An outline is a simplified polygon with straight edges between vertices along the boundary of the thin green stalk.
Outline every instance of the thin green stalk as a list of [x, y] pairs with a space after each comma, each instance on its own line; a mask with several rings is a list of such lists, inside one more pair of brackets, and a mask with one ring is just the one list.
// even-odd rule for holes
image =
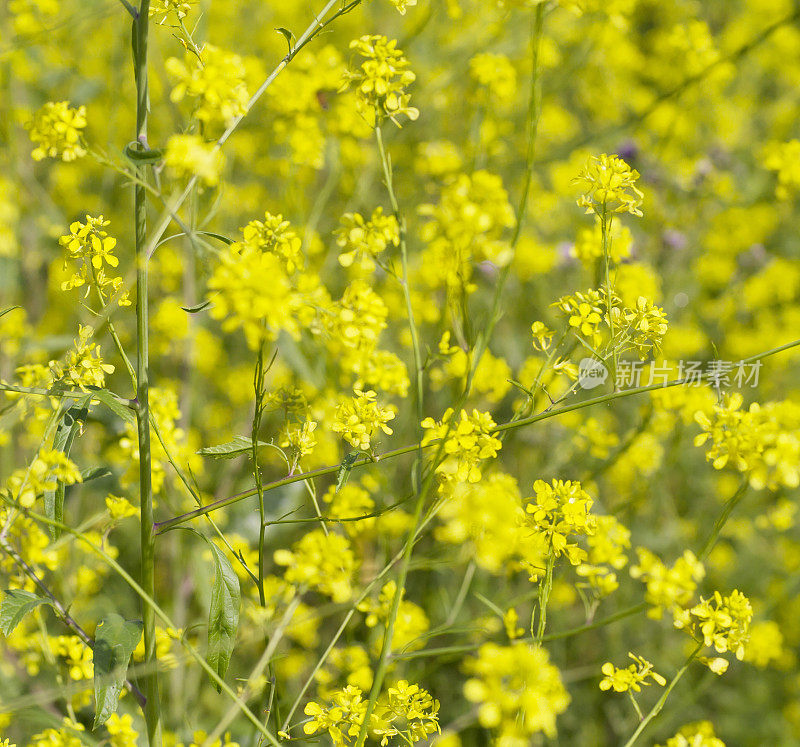
[[553, 572], [555, 563], [556, 555], [551, 542], [551, 546], [548, 555], [544, 577], [539, 583], [538, 594], [538, 620], [535, 635], [533, 631], [533, 616], [531, 622], [531, 633], [534, 639], [534, 645], [541, 645], [544, 635], [546, 623], [546, 612], [550, 594], [552, 590], [553, 582]]
[[[141, 588], [150, 599], [155, 598], [155, 546], [151, 460], [149, 397], [148, 265], [144, 249], [146, 240], [147, 222], [146, 189], [139, 184], [135, 185], [134, 207], [137, 286], [136, 301], [137, 335], [136, 406], [139, 459]], [[152, 605], [142, 604], [145, 673], [142, 678], [146, 701], [144, 712], [149, 747], [161, 747], [162, 741], [161, 706], [155, 632], [155, 612]], [[149, 0], [142, 0], [132, 27], [132, 41], [137, 99], [136, 106], [136, 139], [142, 149], [147, 147], [147, 121], [149, 101], [147, 59], [149, 23]]]
[[617, 391], [617, 364], [618, 356], [615, 344], [615, 337], [613, 311], [613, 302], [612, 289], [610, 277], [610, 234], [613, 216], [609, 214], [606, 206], [604, 203], [601, 218], [601, 226], [602, 248], [605, 276], [606, 303], [608, 314], [608, 320], [610, 331], [611, 349], [611, 371], [612, 387], [613, 391]]
[[[530, 425], [567, 413], [639, 394], [686, 384], [694, 384], [698, 381], [690, 376], [669, 381], [619, 391], [580, 401], [573, 404], [555, 408], [551, 405], [541, 412], [530, 416], [511, 420], [496, 427], [494, 435]], [[254, 488], [219, 500], [207, 505], [156, 524], [156, 533], [160, 534], [175, 526], [236, 503], [254, 495], [258, 492]], [[283, 477], [262, 486], [265, 492], [296, 482], [334, 474], [340, 470], [341, 464], [337, 464], [307, 472]], [[357, 459], [351, 467], [354, 468], [414, 452], [421, 447], [418, 442], [385, 452], [374, 457], [365, 457]], [[747, 364], [762, 360], [787, 350], [800, 346], [800, 339], [744, 359], [742, 363]], [[432, 441], [421, 448], [427, 448], [438, 445], [439, 441]]]
[[[401, 256], [402, 276], [400, 280], [404, 295], [412, 344], [414, 368], [414, 380], [415, 384], [414, 393], [416, 408], [416, 431], [418, 439], [421, 443], [422, 432], [421, 423], [424, 416], [424, 406], [423, 367], [418, 334], [414, 317], [410, 292], [409, 279], [406, 223], [404, 217], [401, 213], [394, 189], [392, 165], [384, 146], [380, 124], [376, 124], [375, 130], [376, 140], [384, 175], [385, 183], [391, 206], [398, 225]], [[416, 457], [414, 473], [415, 477], [415, 490], [419, 491], [421, 486], [422, 472], [422, 451], [420, 446]]]
[[649, 724], [650, 722], [660, 714], [669, 695], [698, 654], [703, 647], [703, 643], [701, 641], [690, 655], [684, 664], [669, 683], [657, 702], [644, 718], [640, 722], [636, 730], [630, 738], [623, 747], [631, 747]]
[[699, 561], [704, 561], [707, 557], [715, 545], [721, 532], [732, 512], [744, 496], [749, 485], [748, 481], [744, 480], [737, 490], [725, 504], [721, 513], [717, 519], [708, 538], [698, 556]]
[[258, 498], [260, 523], [258, 547], [258, 588], [260, 603], [263, 608], [266, 604], [264, 585], [264, 559], [265, 527], [265, 512], [263, 488], [258, 460], [258, 452], [259, 434], [263, 410], [265, 373], [264, 368], [264, 344], [262, 343], [259, 349], [254, 375], [254, 393], [255, 397], [254, 410], [251, 433], [251, 456], [253, 464], [253, 470]]

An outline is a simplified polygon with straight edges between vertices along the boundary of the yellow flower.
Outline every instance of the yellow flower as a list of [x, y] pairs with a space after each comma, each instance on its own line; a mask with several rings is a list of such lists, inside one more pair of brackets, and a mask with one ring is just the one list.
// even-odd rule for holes
[[68, 101], [47, 103], [35, 113], [33, 121], [27, 125], [31, 141], [38, 146], [31, 153], [34, 160], [40, 161], [47, 157], [58, 158], [68, 162], [84, 156], [87, 152], [83, 138], [82, 130], [86, 127], [86, 108], [82, 106], [76, 109], [70, 107]]
[[222, 151], [213, 144], [205, 142], [199, 135], [173, 135], [168, 139], [164, 159], [165, 164], [173, 176], [177, 178], [196, 176], [207, 186], [215, 186], [218, 182], [225, 160]]
[[615, 155], [603, 155], [591, 157], [581, 174], [574, 180], [583, 186], [586, 190], [578, 201], [578, 205], [585, 208], [587, 214], [597, 213], [602, 216], [608, 211], [620, 213], [627, 212], [640, 217], [642, 213], [639, 208], [642, 203], [643, 193], [634, 185], [640, 174], [635, 169], [631, 169], [624, 160]]
[[334, 431], [341, 434], [346, 441], [356, 448], [367, 451], [372, 447], [371, 438], [378, 429], [389, 435], [394, 431], [386, 424], [394, 418], [396, 413], [393, 407], [381, 407], [377, 402], [377, 394], [372, 390], [364, 391], [356, 388], [351, 399], [340, 404], [336, 411], [335, 419], [331, 426]]
[[611, 662], [607, 662], [602, 665], [601, 670], [604, 676], [599, 685], [600, 689], [605, 691], [613, 688], [614, 692], [624, 692], [630, 690], [637, 692], [641, 691], [641, 686], [650, 684], [649, 679], [661, 686], [666, 684], [665, 678], [654, 671], [652, 663], [641, 657], [629, 652], [628, 656], [635, 662], [624, 669], [617, 668]]

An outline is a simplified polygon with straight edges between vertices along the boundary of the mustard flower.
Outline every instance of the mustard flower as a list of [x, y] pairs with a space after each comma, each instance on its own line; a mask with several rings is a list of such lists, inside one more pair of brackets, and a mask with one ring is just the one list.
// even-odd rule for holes
[[192, 5], [196, 4], [197, 0], [152, 0], [149, 10], [149, 17], [161, 16], [159, 23], [163, 24], [170, 15], [174, 14], [179, 21], [185, 18], [191, 11]]
[[[375, 503], [367, 490], [355, 483], [349, 482], [337, 490], [333, 484], [323, 496], [323, 501], [330, 505], [327, 514], [331, 519], [355, 519], [360, 516], [365, 516], [375, 512]], [[376, 522], [375, 516], [358, 520], [341, 522], [341, 527], [349, 537], [355, 537], [360, 535], [374, 527]]]
[[665, 609], [678, 616], [691, 602], [698, 584], [705, 576], [704, 566], [691, 551], [685, 550], [682, 556], [678, 558], [672, 567], [668, 567], [653, 553], [645, 548], [637, 548], [638, 564], [630, 567], [630, 576], [646, 584], [646, 600], [652, 607], [647, 614], [654, 619], [661, 619]]
[[282, 329], [297, 339], [301, 333], [297, 316], [303, 304], [303, 298], [298, 294], [285, 270], [284, 262], [277, 255], [262, 251], [259, 247], [232, 244], [224, 249], [219, 256], [220, 261], [208, 282], [209, 298], [212, 302], [210, 313], [213, 318], [222, 320], [222, 330], [227, 331], [242, 329], [250, 349], [257, 349], [263, 340], [275, 340]]
[[246, 113], [249, 97], [245, 81], [246, 71], [244, 61], [239, 55], [231, 53], [207, 43], [203, 48], [200, 59], [187, 53], [186, 62], [173, 57], [166, 60], [165, 67], [170, 76], [177, 81], [171, 92], [170, 99], [176, 103], [187, 97], [193, 100], [194, 106], [193, 115], [206, 125], [218, 125], [227, 126], [237, 117]]
[[482, 89], [483, 99], [487, 104], [491, 102], [494, 105], [505, 105], [515, 102], [518, 93], [517, 88], [516, 71], [508, 57], [502, 54], [490, 53], [481, 53], [474, 56], [469, 62], [469, 74], [473, 81]]
[[[426, 641], [422, 637], [430, 628], [429, 620], [423, 609], [414, 603], [402, 598], [399, 604], [392, 640], [392, 648], [396, 650], [402, 649], [410, 651], [419, 649], [424, 647]], [[365, 624], [369, 628], [387, 624], [391, 609], [397, 590], [396, 582], [392, 580], [386, 583], [382, 588], [376, 600], [368, 599], [359, 603], [358, 609], [366, 614]], [[375, 647], [379, 651], [382, 640], [376, 640]]]
[[[622, 344], [625, 346], [631, 345], [643, 361], [651, 353], [658, 355], [661, 349], [661, 345], [668, 328], [667, 318], [664, 310], [642, 296], [639, 296], [634, 309], [625, 308], [620, 312], [616, 307], [612, 312], [617, 318], [621, 318], [627, 326], [626, 333], [628, 339]], [[618, 327], [617, 320], [615, 320], [615, 334]]]
[[377, 394], [372, 390], [365, 391], [358, 389], [354, 389], [354, 396], [338, 406], [332, 428], [336, 432], [341, 434], [346, 441], [356, 448], [366, 451], [370, 450], [372, 445], [371, 440], [376, 430], [380, 430], [389, 435], [394, 431], [386, 424], [394, 418], [396, 413], [393, 407], [381, 407], [377, 402]]
[[126, 498], [116, 496], [109, 494], [105, 499], [106, 506], [112, 520], [117, 521], [131, 516], [135, 516], [139, 514], [139, 510], [130, 503]]
[[35, 113], [33, 121], [27, 125], [31, 141], [38, 146], [31, 153], [33, 160], [40, 161], [47, 157], [60, 159], [68, 163], [87, 154], [82, 132], [87, 124], [85, 107], [71, 108], [68, 101], [47, 103]]
[[397, 42], [381, 35], [367, 35], [352, 41], [350, 45], [364, 60], [358, 68], [345, 72], [340, 91], [347, 90], [351, 84], [355, 84], [359, 112], [372, 127], [378, 126], [383, 118], [388, 117], [400, 128], [399, 116], [403, 115], [413, 122], [419, 117], [419, 111], [409, 105], [410, 96], [404, 89], [416, 79], [415, 73], [408, 69], [410, 64], [401, 50], [397, 48]]
[[384, 215], [382, 207], [376, 207], [368, 221], [358, 213], [345, 213], [340, 220], [341, 226], [335, 233], [337, 244], [343, 251], [339, 256], [339, 263], [344, 267], [354, 267], [365, 273], [371, 273], [375, 268], [375, 257], [387, 249], [388, 245], [399, 246], [399, 227], [394, 215]]
[[533, 485], [535, 496], [528, 499], [525, 508], [530, 517], [530, 522], [534, 530], [543, 534], [556, 557], [564, 555], [572, 565], [578, 565], [586, 559], [586, 552], [575, 544], [568, 541], [572, 537], [592, 535], [596, 529], [597, 519], [591, 512], [592, 500], [577, 481], [564, 481], [555, 479], [549, 484], [542, 480], [537, 480]]
[[726, 747], [724, 742], [720, 739], [716, 737], [713, 725], [708, 721], [701, 721], [683, 726], [676, 735], [668, 739], [664, 745], [658, 745], [655, 747]]
[[764, 149], [762, 158], [764, 166], [768, 170], [776, 172], [778, 181], [775, 191], [776, 197], [780, 200], [788, 200], [800, 190], [800, 140], [795, 139], [784, 143], [777, 142], [769, 143]]
[[586, 208], [586, 213], [603, 215], [608, 211], [620, 213], [627, 212], [640, 217], [642, 213], [639, 208], [643, 199], [643, 193], [634, 185], [640, 175], [635, 169], [631, 169], [625, 161], [615, 155], [602, 154], [590, 158], [584, 169], [575, 181], [581, 184], [586, 190], [577, 202], [579, 206]]
[[106, 720], [105, 725], [110, 737], [110, 747], [136, 747], [138, 743], [138, 738], [139, 734], [133, 727], [133, 717], [129, 714], [120, 715], [119, 713], [114, 713]]
[[480, 647], [477, 658], [468, 659], [463, 667], [472, 676], [465, 682], [464, 693], [468, 701], [478, 704], [478, 719], [482, 727], [494, 730], [500, 743], [526, 740], [540, 732], [551, 738], [556, 737], [556, 718], [568, 708], [570, 698], [562, 682], [558, 669], [550, 663], [547, 651], [542, 648], [516, 642], [507, 647], [487, 642]]
[[729, 465], [747, 476], [751, 486], [756, 489], [768, 488], [773, 489], [781, 485], [792, 488], [800, 485], [800, 406], [789, 400], [761, 405], [754, 403], [746, 410], [740, 409], [743, 401], [741, 394], [735, 392], [721, 404], [714, 406], [710, 416], [702, 411], [696, 411], [695, 420], [704, 432], [695, 437], [694, 445], [699, 446], [711, 441], [706, 457], [717, 470]]
[[50, 728], [33, 736], [33, 737], [28, 747], [81, 747], [84, 743], [82, 739], [78, 736], [78, 732], [82, 732], [86, 730], [81, 723], [74, 721], [67, 717], [63, 717], [61, 728]]
[[75, 345], [63, 361], [50, 361], [48, 365], [53, 381], [63, 382], [66, 386], [77, 388], [85, 392], [89, 391], [87, 387], [103, 388], [105, 384], [105, 375], [113, 373], [116, 368], [112, 365], [104, 362], [97, 344], [90, 341], [94, 332], [93, 327], [79, 325], [79, 337], [74, 341]]
[[266, 212], [263, 221], [259, 220], [250, 221], [242, 230], [242, 241], [236, 244], [236, 248], [245, 247], [273, 254], [281, 260], [287, 273], [291, 274], [296, 270], [303, 268], [304, 260], [301, 248], [302, 242], [288, 220], [283, 219], [281, 214], [276, 215]]
[[398, 11], [401, 15], [405, 15], [407, 8], [410, 7], [416, 6], [418, 0], [389, 0], [391, 3]]
[[62, 657], [65, 661], [71, 680], [91, 679], [94, 675], [92, 650], [77, 636], [59, 636], [57, 637], [50, 637], [49, 642], [50, 649], [54, 655]]
[[290, 550], [281, 549], [274, 553], [274, 560], [278, 565], [287, 566], [283, 576], [287, 582], [298, 586], [307, 585], [329, 596], [337, 603], [347, 601], [352, 595], [352, 585], [356, 564], [355, 557], [347, 539], [335, 533], [325, 534], [324, 530], [318, 529], [305, 534]]
[[601, 670], [604, 676], [599, 685], [600, 689], [605, 691], [613, 688], [615, 692], [635, 691], [639, 692], [642, 686], [652, 684], [649, 679], [662, 687], [666, 684], [666, 678], [654, 671], [652, 663], [641, 657], [629, 652], [628, 656], [632, 659], [634, 663], [624, 668], [617, 668], [611, 662], [607, 662], [602, 665]]
[[439, 439], [444, 439], [444, 458], [435, 470], [441, 481], [440, 490], [454, 483], [464, 482], [477, 483], [481, 478], [480, 464], [482, 460], [495, 457], [503, 444], [493, 434], [496, 424], [489, 413], [481, 413], [475, 408], [470, 415], [463, 408], [458, 419], [454, 417], [454, 410], [448, 407], [439, 423], [430, 417], [424, 419], [420, 425], [426, 432], [423, 437], [423, 445]]
[[63, 452], [53, 449], [41, 449], [28, 468], [16, 470], [8, 479], [7, 484], [13, 498], [26, 508], [32, 507], [37, 497], [42, 495], [46, 492], [55, 490], [59, 481], [67, 485], [82, 482], [80, 470]]
[[555, 333], [550, 329], [541, 321], [536, 321], [531, 325], [532, 343], [534, 349], [541, 352], [548, 352]]
[[225, 161], [222, 151], [213, 144], [205, 142], [199, 135], [173, 135], [168, 139], [164, 156], [164, 163], [174, 178], [180, 178], [196, 176], [207, 186], [214, 186], [218, 184], [220, 175]]
[[700, 600], [698, 604], [689, 609], [684, 610], [675, 620], [675, 627], [687, 630], [702, 637], [705, 646], [712, 647], [720, 654], [731, 652], [741, 661], [744, 657], [746, 644], [749, 639], [749, 628], [753, 615], [753, 610], [747, 597], [736, 589], [729, 595], [724, 597], [716, 590], [712, 598]]

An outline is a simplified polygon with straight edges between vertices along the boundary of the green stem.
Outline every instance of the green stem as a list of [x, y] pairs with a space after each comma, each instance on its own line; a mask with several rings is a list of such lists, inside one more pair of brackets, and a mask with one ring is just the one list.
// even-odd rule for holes
[[[381, 127], [377, 123], [375, 130], [377, 145], [382, 165], [387, 190], [391, 206], [398, 225], [401, 255], [402, 277], [400, 281], [402, 286], [407, 312], [412, 344], [414, 367], [416, 418], [416, 430], [418, 439], [421, 443], [422, 431], [421, 424], [424, 415], [423, 396], [423, 367], [418, 334], [413, 313], [409, 283], [407, 240], [407, 233], [405, 219], [401, 213], [394, 189], [392, 167], [383, 142]], [[421, 486], [422, 468], [422, 451], [420, 446], [417, 455], [414, 472], [415, 478], [414, 484], [415, 490], [419, 491]]]
[[550, 550], [548, 554], [547, 563], [544, 578], [539, 582], [538, 599], [538, 622], [535, 636], [533, 632], [533, 620], [532, 618], [531, 632], [534, 639], [534, 644], [538, 646], [542, 644], [546, 623], [546, 613], [553, 582], [553, 572], [556, 556], [551, 544]]
[[[137, 324], [137, 368], [136, 372], [137, 390], [137, 422], [139, 461], [141, 588], [150, 599], [155, 599], [155, 546], [151, 460], [149, 397], [148, 267], [144, 251], [147, 227], [146, 189], [138, 183], [135, 187], [134, 207], [137, 286], [136, 310]], [[145, 650], [143, 684], [147, 701], [144, 710], [149, 747], [162, 747], [162, 732], [158, 668], [155, 632], [155, 612], [152, 605], [144, 603], [142, 607], [144, 645]], [[147, 61], [149, 23], [149, 0], [142, 0], [132, 28], [132, 38], [137, 99], [136, 110], [136, 138], [142, 148], [147, 146], [147, 117], [149, 101]]]
[[630, 738], [623, 747], [631, 747], [653, 719], [657, 717], [662, 710], [669, 695], [690, 665], [703, 647], [703, 643], [700, 642], [670, 682], [657, 702], [644, 718], [640, 722], [636, 730]]
[[617, 365], [617, 351], [614, 345], [615, 332], [614, 331], [612, 287], [610, 277], [610, 249], [609, 245], [611, 228], [613, 217], [608, 212], [604, 203], [601, 219], [602, 252], [603, 256], [605, 276], [606, 303], [608, 315], [608, 319], [612, 349], [612, 365], [611, 369], [612, 387], [613, 391], [617, 391], [617, 379], [616, 375]]
[[720, 515], [717, 519], [708, 538], [699, 554], [698, 558], [701, 562], [705, 560], [715, 545], [719, 537], [720, 533], [734, 509], [742, 499], [746, 492], [749, 484], [746, 479], [726, 503]]

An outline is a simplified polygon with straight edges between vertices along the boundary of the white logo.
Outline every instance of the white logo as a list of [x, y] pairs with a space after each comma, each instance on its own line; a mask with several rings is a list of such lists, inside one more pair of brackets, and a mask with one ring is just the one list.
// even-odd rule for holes
[[581, 387], [585, 389], [592, 389], [603, 384], [607, 379], [609, 371], [602, 362], [593, 358], [584, 358], [579, 362], [578, 377], [578, 382]]

